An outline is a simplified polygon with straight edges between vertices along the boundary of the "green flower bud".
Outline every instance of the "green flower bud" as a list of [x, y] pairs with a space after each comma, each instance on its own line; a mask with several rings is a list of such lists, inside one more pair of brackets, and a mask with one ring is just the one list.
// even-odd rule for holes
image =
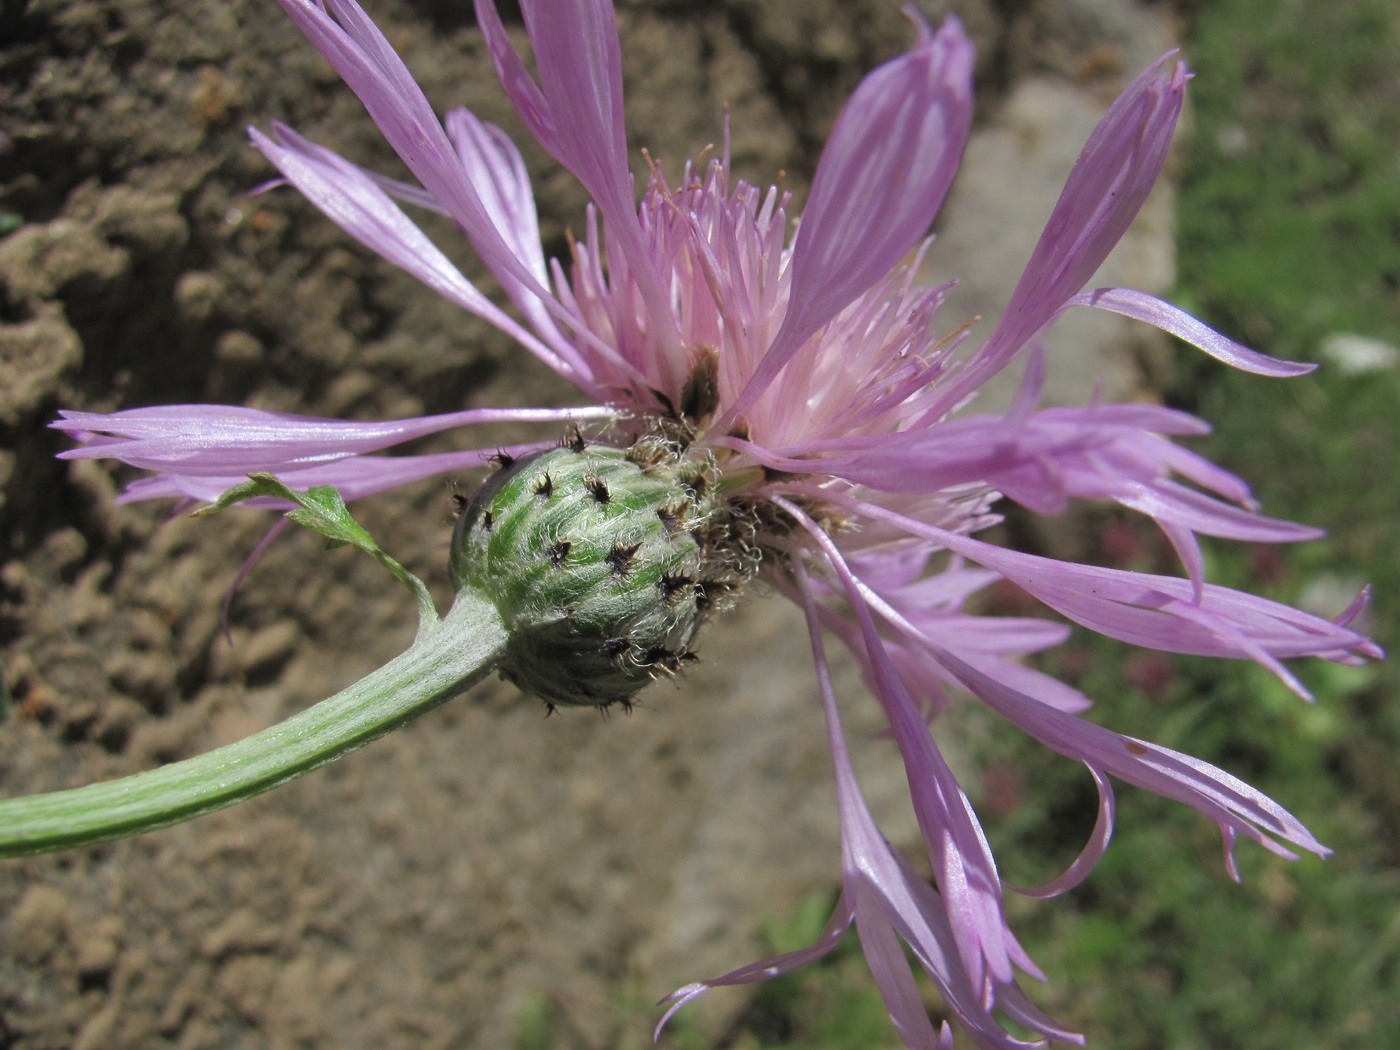
[[672, 672], [686, 659], [708, 600], [702, 580], [706, 553], [699, 534], [715, 510], [705, 467], [673, 453], [650, 455], [575, 440], [565, 447], [549, 449], [506, 463], [465, 506], [454, 533], [450, 565], [456, 587], [473, 589], [494, 602], [511, 636], [500, 668], [503, 675], [550, 704], [604, 706], [626, 702], [658, 673]]

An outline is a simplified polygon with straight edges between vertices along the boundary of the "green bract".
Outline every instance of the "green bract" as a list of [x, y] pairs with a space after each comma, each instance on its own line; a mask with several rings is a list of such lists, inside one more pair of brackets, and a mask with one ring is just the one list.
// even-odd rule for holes
[[689, 648], [706, 606], [705, 549], [700, 532], [715, 510], [705, 465], [671, 453], [648, 454], [577, 441], [508, 461], [465, 506], [453, 537], [451, 567], [456, 587], [491, 596], [510, 636], [500, 668], [503, 675], [551, 704], [604, 706], [625, 703], [655, 675], [672, 671], [691, 656]]

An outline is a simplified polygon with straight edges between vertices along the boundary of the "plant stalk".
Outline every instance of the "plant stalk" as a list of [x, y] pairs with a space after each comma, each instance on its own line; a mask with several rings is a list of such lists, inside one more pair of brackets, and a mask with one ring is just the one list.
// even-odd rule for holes
[[93, 844], [166, 826], [245, 800], [334, 760], [411, 721], [473, 685], [496, 667], [508, 636], [492, 601], [464, 588], [443, 620], [428, 624], [405, 652], [345, 690], [278, 724], [212, 752], [144, 772], [75, 789], [0, 801], [0, 857], [25, 855]]

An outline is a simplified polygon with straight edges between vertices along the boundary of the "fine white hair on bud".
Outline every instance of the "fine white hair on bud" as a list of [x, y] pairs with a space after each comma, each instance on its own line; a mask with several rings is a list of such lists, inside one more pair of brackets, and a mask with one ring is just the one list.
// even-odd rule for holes
[[454, 584], [492, 598], [511, 637], [499, 667], [504, 677], [552, 705], [627, 706], [636, 692], [659, 674], [671, 674], [694, 656], [690, 646], [717, 593], [734, 589], [736, 558], [715, 537], [730, 530], [715, 527], [727, 513], [716, 498], [711, 464], [658, 441], [643, 440], [626, 449], [575, 440], [504, 463], [462, 510], [454, 535], [450, 561]]

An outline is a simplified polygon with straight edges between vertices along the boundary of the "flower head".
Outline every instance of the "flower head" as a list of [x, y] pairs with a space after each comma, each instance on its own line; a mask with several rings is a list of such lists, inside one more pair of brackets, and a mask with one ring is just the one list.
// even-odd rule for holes
[[[955, 694], [970, 694], [1052, 749], [1086, 764], [1100, 792], [1099, 824], [1079, 860], [1034, 895], [1061, 893], [1086, 875], [1108, 844], [1115, 812], [1110, 776], [1185, 802], [1221, 826], [1228, 864], [1239, 834], [1283, 855], [1327, 852], [1290, 813], [1218, 768], [1083, 720], [1088, 698], [1018, 661], [1065, 638], [1060, 622], [969, 615], [965, 599], [994, 580], [1008, 580], [1068, 620], [1104, 635], [1162, 651], [1255, 660], [1307, 696], [1282, 660], [1303, 655], [1350, 663], [1379, 651], [1347, 626], [1359, 604], [1333, 622], [1205, 582], [1197, 535], [1280, 543], [1314, 536], [1313, 530], [1256, 514], [1245, 483], [1173, 441], [1208, 429], [1192, 416], [1149, 404], [1039, 408], [1043, 332], [1072, 306], [1108, 310], [1158, 326], [1234, 367], [1275, 377], [1309, 370], [1245, 349], [1163, 301], [1133, 290], [1085, 286], [1135, 216], [1163, 165], [1189, 79], [1182, 63], [1167, 55], [1131, 83], [1090, 136], [1002, 317], [983, 342], [938, 315], [943, 291], [916, 282], [928, 229], [950, 186], [971, 124], [973, 47], [954, 18], [934, 30], [913, 13], [915, 45], [864, 78], [833, 127], [795, 233], [792, 195], [734, 180], [726, 152], [671, 179], [654, 165], [638, 201], [628, 163], [617, 30], [608, 0], [525, 0], [522, 8], [537, 67], [532, 75], [514, 49], [490, 0], [476, 0], [477, 16], [500, 81], [528, 129], [593, 198], [570, 260], [545, 260], [528, 176], [517, 149], [499, 129], [460, 109], [440, 122], [387, 40], [352, 0], [281, 0], [283, 7], [355, 92], [417, 181], [413, 186], [371, 173], [281, 126], [252, 140], [290, 182], [354, 238], [501, 330], [577, 387], [588, 403], [573, 410], [481, 410], [387, 423], [351, 423], [208, 405], [65, 415], [56, 425], [84, 442], [67, 457], [114, 457], [155, 473], [131, 486], [127, 498], [212, 499], [251, 471], [275, 472], [294, 488], [333, 483], [351, 498], [481, 463], [481, 451], [387, 458], [376, 453], [427, 433], [503, 420], [588, 426], [619, 472], [662, 463], [676, 477], [705, 478], [705, 540], [669, 557], [696, 566], [715, 549], [732, 554], [726, 588], [760, 572], [806, 612], [835, 768], [845, 893], [819, 944], [674, 993], [679, 1004], [713, 986], [761, 980], [822, 954], [854, 922], [893, 1021], [910, 1047], [948, 1045], [922, 1010], [902, 940], [982, 1047], [1019, 1046], [997, 1015], [1019, 1022], [1041, 1042], [1080, 1039], [1037, 1012], [1017, 986], [1017, 971], [1040, 975], [1005, 923], [1002, 881], [975, 814], [927, 725]], [[1112, 501], [1153, 518], [1182, 558], [1184, 578], [1139, 574], [1017, 553], [979, 538], [1005, 499], [1041, 515], [1059, 513], [1072, 500]], [[932, 880], [885, 842], [864, 803], [847, 755], [821, 639], [828, 630], [855, 654], [901, 754]], [[487, 299], [410, 220], [402, 204], [450, 215], [509, 299], [513, 313]], [[1018, 400], [1006, 414], [977, 414], [976, 391], [1017, 357], [1028, 364]], [[623, 548], [601, 546], [591, 564], [605, 578]], [[690, 639], [696, 620], [689, 614], [657, 628]]]

